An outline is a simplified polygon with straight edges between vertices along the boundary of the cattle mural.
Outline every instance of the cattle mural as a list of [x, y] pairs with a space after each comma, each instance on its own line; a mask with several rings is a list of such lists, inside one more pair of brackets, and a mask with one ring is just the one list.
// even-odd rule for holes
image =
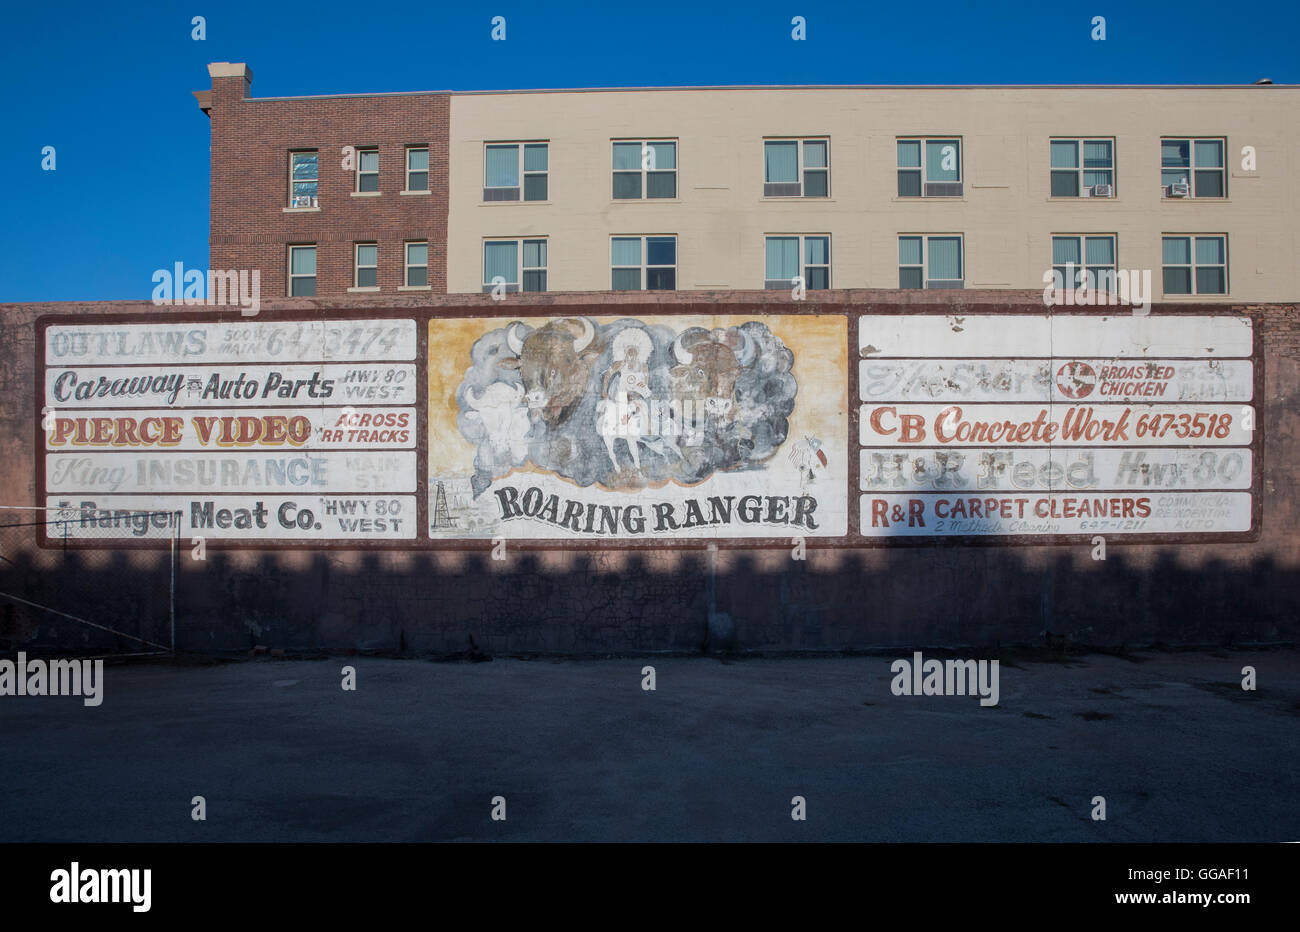
[[[826, 411], [845, 396], [843, 369], [826, 365], [844, 354], [832, 340], [847, 329], [845, 319], [652, 317], [569, 317], [430, 322], [430, 488], [442, 484], [448, 507], [430, 508], [432, 536], [485, 535], [526, 516], [533, 537], [638, 533], [624, 519], [650, 509], [649, 534], [693, 527], [716, 530], [736, 522], [744, 490], [782, 492], [787, 503], [770, 508], [748, 533], [783, 533], [798, 509], [804, 532], [819, 531], [825, 511], [814, 513], [816, 494], [828, 490], [832, 473], [846, 476], [842, 442], [833, 465], [821, 435], [845, 436], [844, 406]], [[686, 490], [710, 491], [736, 491], [692, 504], [668, 501]], [[802, 328], [818, 331], [808, 359], [796, 357]], [[673, 505], [655, 528], [653, 505]], [[796, 373], [815, 373], [811, 393]]]

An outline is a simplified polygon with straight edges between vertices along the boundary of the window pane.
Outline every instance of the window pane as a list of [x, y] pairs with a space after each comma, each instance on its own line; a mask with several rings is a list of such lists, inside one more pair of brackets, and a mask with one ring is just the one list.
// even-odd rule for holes
[[408, 175], [408, 190], [413, 191], [421, 191], [428, 190], [428, 172], [413, 172]]
[[523, 268], [538, 268], [545, 267], [547, 263], [546, 253], [548, 248], [545, 240], [525, 240], [523, 244]]
[[1195, 144], [1195, 163], [1197, 168], [1218, 167], [1223, 167], [1223, 141], [1215, 140], [1202, 141], [1198, 140]]
[[1115, 264], [1114, 238], [1110, 237], [1087, 237], [1086, 242], [1086, 262], [1089, 266], [1096, 265], [1106, 266]]
[[379, 180], [377, 172], [376, 174], [361, 174], [358, 176], [359, 186], [359, 191], [366, 192], [377, 192], [379, 189]]
[[358, 245], [356, 252], [356, 260], [358, 266], [372, 266], [377, 265], [377, 245]]
[[318, 154], [314, 152], [310, 153], [296, 153], [292, 155], [292, 177], [296, 180], [313, 180], [317, 178]]
[[512, 242], [490, 242], [485, 244], [484, 277], [484, 284], [491, 284], [498, 276], [509, 284], [517, 284], [517, 243]]
[[899, 275], [899, 287], [905, 289], [919, 289], [923, 287], [922, 269], [918, 267], [911, 268], [900, 268]]
[[788, 280], [798, 275], [798, 239], [794, 237], [768, 237], [766, 241], [766, 269], [765, 278], [770, 280], [781, 279]]
[[613, 197], [617, 199], [636, 198], [641, 198], [641, 172], [616, 172], [613, 176]]
[[1225, 263], [1224, 252], [1224, 243], [1221, 237], [1196, 237], [1196, 264], [1201, 265], [1221, 265]]
[[825, 290], [829, 288], [829, 269], [825, 267], [818, 268], [810, 268], [806, 270], [805, 288], [809, 289]]
[[675, 265], [675, 238], [669, 237], [649, 237], [646, 244], [647, 254], [647, 265]]
[[1112, 172], [1108, 170], [1104, 171], [1083, 171], [1083, 182], [1084, 186], [1108, 185], [1112, 184]]
[[1050, 146], [1050, 164], [1052, 168], [1078, 168], [1078, 144], [1073, 141], [1051, 141]]
[[829, 252], [828, 239], [824, 237], [806, 237], [805, 242], [805, 263], [812, 265], [824, 265], [829, 264]]
[[616, 266], [641, 265], [641, 242], [639, 238], [614, 238], [611, 242], [611, 265]]
[[1187, 268], [1164, 268], [1163, 273], [1163, 290], [1165, 294], [1191, 294], [1191, 270]]
[[515, 187], [519, 185], [518, 172], [518, 147], [514, 145], [507, 146], [488, 146], [485, 155], [485, 187]]
[[543, 174], [526, 175], [524, 179], [524, 200], [529, 201], [545, 201], [548, 196], [548, 176]]
[[957, 280], [962, 278], [960, 254], [960, 239], [955, 237], [931, 237], [928, 241], [929, 267], [929, 279]]
[[826, 197], [828, 193], [828, 172], [824, 169], [804, 172], [804, 196], [811, 197]]
[[409, 286], [415, 286], [422, 287], [428, 284], [426, 267], [425, 266], [407, 268], [407, 279], [406, 284]]
[[612, 286], [613, 290], [640, 290], [640, 268], [635, 269], [614, 269], [612, 275]]
[[921, 164], [921, 146], [919, 141], [899, 141], [897, 145], [898, 159], [898, 168], [919, 168]]
[[316, 281], [314, 276], [307, 278], [295, 278], [291, 280], [291, 296], [309, 296], [314, 297], [316, 293]]
[[1223, 172], [1220, 168], [1208, 171], [1196, 170], [1194, 176], [1196, 197], [1223, 197]]
[[926, 142], [926, 177], [929, 182], [954, 182], [959, 180], [960, 157], [959, 146], [957, 140], [934, 140]]
[[523, 291], [528, 292], [542, 292], [546, 291], [547, 274], [545, 270], [539, 270], [527, 271], [523, 272]]
[[1084, 142], [1083, 163], [1085, 168], [1112, 168], [1112, 143], [1108, 140], [1090, 140]]
[[314, 247], [304, 247], [291, 249], [291, 270], [293, 274], [303, 274], [316, 275], [316, 251]]
[[899, 170], [898, 175], [898, 197], [920, 197], [922, 192], [921, 172], [917, 170]]
[[792, 141], [765, 142], [765, 183], [794, 183], [798, 182], [797, 163], [797, 143]]
[[676, 169], [676, 142], [671, 142], [647, 143], [648, 154], [652, 158], [646, 165], [646, 169], [663, 170]]
[[1070, 171], [1052, 171], [1051, 176], [1051, 197], [1079, 197], [1079, 176], [1077, 171]]
[[377, 151], [373, 150], [361, 150], [359, 153], [360, 158], [359, 165], [361, 171], [366, 172], [378, 171], [379, 165], [379, 155]]
[[921, 237], [899, 237], [899, 264], [921, 266], [922, 260]]
[[305, 182], [297, 181], [293, 183], [293, 194], [295, 197], [300, 196], [308, 196], [313, 197], [317, 196], [317, 181], [311, 181]]
[[1073, 264], [1077, 266], [1081, 264], [1081, 255], [1080, 242], [1077, 237], [1053, 237], [1052, 244], [1052, 261], [1054, 265]]
[[427, 149], [408, 149], [408, 168], [412, 171], [427, 171], [429, 163]]
[[641, 142], [615, 142], [613, 146], [613, 169], [618, 170], [633, 170], [640, 171], [642, 167]]
[[527, 144], [524, 148], [524, 171], [546, 171], [548, 167], [548, 144]]
[[358, 268], [357, 273], [357, 287], [377, 287], [377, 268]]
[[1161, 174], [1161, 181], [1162, 185], [1168, 185], [1182, 183], [1187, 183], [1189, 179], [1189, 172], [1185, 169], [1174, 169], [1172, 170], [1163, 170]]
[[823, 141], [809, 141], [804, 143], [804, 162], [805, 168], [828, 168], [827, 155], [827, 143]]
[[1162, 253], [1163, 265], [1190, 265], [1191, 260], [1190, 243], [1189, 239], [1184, 237], [1163, 237]]
[[1190, 149], [1188, 140], [1161, 140], [1161, 166], [1166, 167], [1190, 167]]
[[647, 269], [647, 290], [675, 290], [675, 269], [667, 268], [657, 268], [655, 269]]
[[424, 243], [408, 243], [406, 247], [406, 265], [427, 265], [428, 259], [428, 245]]
[[1196, 273], [1196, 288], [1198, 294], [1226, 294], [1226, 280], [1223, 268], [1197, 268]]
[[676, 171], [657, 171], [646, 173], [646, 191], [647, 197], [656, 198], [671, 198], [676, 196]]

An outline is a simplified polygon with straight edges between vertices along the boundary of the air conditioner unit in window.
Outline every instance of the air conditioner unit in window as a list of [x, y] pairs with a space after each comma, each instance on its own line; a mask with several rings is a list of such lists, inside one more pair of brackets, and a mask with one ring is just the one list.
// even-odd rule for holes
[[1185, 182], [1171, 184], [1168, 187], [1167, 197], [1176, 198], [1188, 197], [1190, 193], [1190, 185]]
[[1096, 197], [1113, 197], [1112, 186], [1108, 184], [1092, 186], [1091, 192], [1091, 196]]

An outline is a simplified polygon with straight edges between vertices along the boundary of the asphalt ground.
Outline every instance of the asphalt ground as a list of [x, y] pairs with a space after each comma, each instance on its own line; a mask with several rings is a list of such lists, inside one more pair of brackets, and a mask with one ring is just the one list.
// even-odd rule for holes
[[[999, 704], [985, 708], [971, 696], [894, 696], [891, 656], [756, 658], [661, 657], [599, 660], [501, 659], [478, 663], [340, 656], [193, 664], [130, 663], [106, 665], [102, 705], [88, 708], [76, 697], [0, 697], [0, 841], [104, 842], [529, 841], [866, 841], [1169, 842], [1300, 841], [1300, 653], [1288, 649], [1078, 656], [1003, 655], [999, 664]], [[1241, 689], [1243, 666], [1256, 669], [1257, 690]], [[344, 666], [355, 667], [356, 690], [342, 690]], [[806, 820], [791, 819], [795, 796], [803, 797]], [[646, 665], [655, 667], [655, 690], [642, 689]], [[195, 796], [204, 797], [206, 819], [192, 819]], [[1093, 819], [1097, 796], [1105, 798], [1106, 819]], [[504, 819], [493, 819], [494, 797], [504, 797]]]

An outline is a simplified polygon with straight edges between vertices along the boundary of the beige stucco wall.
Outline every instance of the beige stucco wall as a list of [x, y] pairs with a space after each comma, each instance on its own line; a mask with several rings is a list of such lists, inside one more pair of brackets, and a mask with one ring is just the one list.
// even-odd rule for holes
[[[1227, 233], [1229, 248], [1229, 300], [1284, 301], [1300, 297], [1300, 87], [1248, 86], [1225, 88], [879, 88], [727, 89], [464, 94], [451, 97], [448, 292], [480, 291], [484, 237], [547, 236], [550, 291], [609, 289], [609, 235], [671, 233], [678, 236], [678, 288], [760, 288], [764, 277], [764, 235], [776, 233], [831, 233], [833, 288], [897, 287], [897, 236], [901, 233], [963, 233], [966, 287], [1041, 288], [1054, 233], [1115, 233], [1120, 269], [1152, 269], [1156, 300], [1160, 300], [1161, 233]], [[1227, 136], [1227, 199], [1160, 199], [1160, 136]], [[962, 137], [964, 198], [900, 199], [896, 196], [896, 137], [910, 134]], [[823, 200], [762, 198], [764, 137], [829, 136], [832, 196]], [[678, 199], [616, 202], [611, 195], [611, 140], [622, 137], [678, 139]], [[1049, 199], [1049, 138], [1061, 136], [1116, 138], [1114, 199]], [[549, 203], [482, 203], [484, 142], [549, 140]], [[1249, 144], [1257, 151], [1257, 171], [1241, 171], [1241, 149]]]

